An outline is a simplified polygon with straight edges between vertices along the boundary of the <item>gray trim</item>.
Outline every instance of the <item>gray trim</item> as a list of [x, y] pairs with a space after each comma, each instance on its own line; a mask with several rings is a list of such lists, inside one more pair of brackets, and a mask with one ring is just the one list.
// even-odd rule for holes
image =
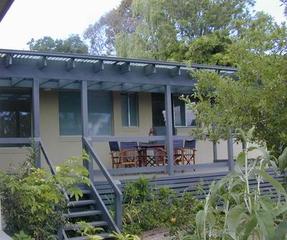
[[99, 56], [79, 54], [57, 53], [42, 52], [38, 52], [22, 50], [18, 50], [0, 49], [0, 53], [5, 54], [20, 55], [24, 55], [37, 57], [42, 56], [40, 57], [63, 58], [70, 58], [82, 60], [108, 61], [115, 62], [121, 62], [125, 63], [126, 62], [130, 63], [143, 64], [149, 64], [157, 66], [169, 66], [181, 68], [199, 69], [216, 70], [220, 70], [233, 72], [238, 70], [236, 68], [228, 67], [217, 65], [195, 64], [189, 64], [189, 65], [181, 63], [175, 62], [168, 62], [151, 60], [143, 59], [123, 58], [119, 57], [115, 57]]
[[25, 145], [29, 144], [30, 145], [33, 140], [33, 138], [6, 138], [0, 137], [0, 145]]
[[234, 158], [233, 154], [234, 156], [233, 149], [233, 139], [231, 133], [230, 136], [227, 140], [227, 144], [228, 156], [228, 166], [230, 171], [232, 171], [234, 168]]
[[[39, 91], [40, 87], [39, 79], [35, 78], [33, 80], [32, 94], [33, 118], [33, 135], [35, 139], [39, 139], [40, 137], [40, 89]], [[35, 157], [35, 161], [36, 167], [40, 168], [41, 166], [41, 153], [40, 142], [39, 140], [35, 140], [34, 143]]]
[[[97, 136], [93, 137], [89, 136], [90, 141], [95, 142], [99, 142], [118, 141], [130, 141], [141, 142], [160, 141], [164, 141], [166, 140], [166, 136]], [[173, 140], [194, 140], [194, 137], [192, 136], [172, 136]]]
[[173, 175], [174, 173], [173, 166], [174, 168], [174, 159], [173, 140], [173, 129], [172, 110], [172, 101], [171, 90], [170, 86], [166, 85], [165, 88], [165, 117], [166, 123], [165, 121], [166, 129], [166, 143], [167, 153], [168, 167], [168, 171], [169, 175]]

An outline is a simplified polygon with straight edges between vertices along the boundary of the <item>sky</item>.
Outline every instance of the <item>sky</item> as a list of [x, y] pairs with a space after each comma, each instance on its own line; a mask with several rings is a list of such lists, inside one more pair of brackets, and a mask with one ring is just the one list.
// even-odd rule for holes
[[[93, 23], [110, 10], [118, 6], [121, 0], [36, 0], [15, 0], [8, 12], [0, 24], [0, 48], [5, 49], [28, 49], [27, 43], [31, 38], [38, 39], [44, 36], [50, 36], [54, 38], [66, 38], [71, 34], [78, 34], [82, 35], [88, 25]], [[264, 11], [273, 16], [278, 23], [284, 21], [283, 9], [280, 5], [280, 0], [257, 0], [255, 9], [258, 11]]]

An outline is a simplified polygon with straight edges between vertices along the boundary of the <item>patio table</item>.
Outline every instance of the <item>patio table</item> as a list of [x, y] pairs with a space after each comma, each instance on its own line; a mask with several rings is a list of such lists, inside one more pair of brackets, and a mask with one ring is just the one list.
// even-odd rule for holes
[[[140, 167], [147, 166], [158, 166], [157, 156], [155, 155], [155, 151], [159, 149], [165, 149], [165, 144], [153, 143], [143, 143], [145, 144], [141, 144], [138, 149], [139, 165]], [[154, 150], [152, 155], [148, 154], [148, 150]]]

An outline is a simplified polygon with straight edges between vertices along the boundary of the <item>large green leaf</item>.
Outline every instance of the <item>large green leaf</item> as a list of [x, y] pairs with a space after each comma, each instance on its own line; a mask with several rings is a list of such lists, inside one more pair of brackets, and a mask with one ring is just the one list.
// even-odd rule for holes
[[286, 240], [287, 238], [287, 222], [285, 221], [281, 223], [280, 223], [276, 229], [276, 237], [274, 238], [279, 239]]
[[282, 194], [286, 196], [287, 196], [287, 194], [284, 188], [280, 182], [275, 179], [266, 172], [261, 170], [262, 171], [259, 171], [260, 176], [266, 181], [267, 181], [275, 188], [277, 192]]
[[279, 169], [282, 171], [284, 171], [287, 167], [287, 146], [282, 153], [278, 158]]
[[236, 239], [237, 231], [239, 225], [240, 225], [242, 218], [242, 217], [245, 213], [245, 208], [241, 205], [237, 205], [229, 211], [227, 218], [228, 223], [227, 221], [228, 231], [229, 235], [234, 239]]
[[196, 217], [196, 227], [199, 235], [202, 236], [202, 232], [204, 235], [203, 230], [204, 222], [205, 214], [203, 210], [201, 210], [197, 212]]
[[253, 215], [249, 217], [251, 218], [246, 222], [245, 226], [247, 226], [244, 229], [244, 234], [242, 240], [248, 240], [249, 237], [254, 230], [257, 225], [257, 220], [256, 216]]
[[275, 233], [274, 221], [270, 210], [264, 211], [266, 210], [260, 209], [262, 210], [256, 211], [256, 216], [260, 231], [264, 235], [265, 239], [274, 239]]
[[246, 153], [244, 152], [240, 152], [237, 157], [236, 162], [239, 166], [244, 166], [245, 164]]

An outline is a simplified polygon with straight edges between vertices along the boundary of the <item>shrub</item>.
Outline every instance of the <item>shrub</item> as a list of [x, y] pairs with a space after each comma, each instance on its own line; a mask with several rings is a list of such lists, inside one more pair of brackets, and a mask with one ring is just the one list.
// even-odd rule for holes
[[57, 168], [57, 172], [55, 176], [43, 169], [38, 169], [34, 167], [33, 160], [30, 156], [22, 166], [18, 169], [14, 175], [9, 175], [4, 173], [0, 173], [0, 192], [2, 197], [3, 207], [3, 213], [6, 224], [6, 230], [8, 234], [13, 235], [16, 233], [20, 234], [25, 233], [37, 240], [44, 240], [53, 239], [59, 228], [64, 222], [62, 215], [66, 208], [66, 200], [62, 191], [63, 187], [73, 194], [77, 198], [82, 195], [81, 190], [75, 185], [81, 183], [89, 183], [88, 174], [87, 170], [81, 165], [83, 157], [70, 159]]
[[129, 233], [138, 234], [142, 233], [144, 231], [150, 230], [161, 227], [168, 228], [172, 234], [179, 230], [185, 229], [185, 227], [194, 224], [195, 214], [201, 207], [200, 202], [193, 197], [191, 193], [185, 193], [181, 196], [177, 196], [176, 192], [168, 188], [157, 188], [154, 186], [150, 186], [149, 181], [146, 179], [141, 178], [136, 181], [128, 184], [125, 188], [124, 195], [126, 202], [124, 206], [124, 216], [123, 220], [124, 226], [124, 231]]

